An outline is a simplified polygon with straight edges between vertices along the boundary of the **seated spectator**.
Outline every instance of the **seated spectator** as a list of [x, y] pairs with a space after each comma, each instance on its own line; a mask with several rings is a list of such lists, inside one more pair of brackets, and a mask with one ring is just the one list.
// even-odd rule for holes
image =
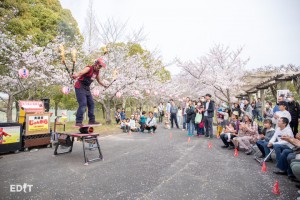
[[[287, 136], [282, 136], [281, 139], [286, 141], [290, 143], [295, 146], [293, 149], [293, 153], [288, 154], [287, 159], [288, 166], [287, 170], [288, 178], [293, 181], [295, 182], [299, 182], [300, 180], [299, 166], [300, 162], [300, 133], [296, 133], [296, 138], [292, 138]], [[300, 185], [298, 185], [298, 188], [300, 188]]]
[[120, 111], [120, 110], [118, 107], [114, 115], [116, 122], [116, 124], [119, 124], [121, 120]]
[[139, 123], [140, 120], [140, 116], [136, 114], [135, 113], [134, 118], [137, 124], [138, 123]]
[[127, 126], [125, 125], [126, 121], [127, 120], [121, 120], [120, 127], [123, 131], [124, 130], [124, 126]]
[[266, 108], [263, 112], [263, 117], [266, 118], [272, 119], [273, 117], [273, 112], [272, 103], [270, 102], [266, 102], [265, 108]]
[[292, 131], [289, 125], [289, 121], [286, 117], [282, 117], [278, 119], [277, 127], [273, 136], [270, 140], [268, 144], [269, 149], [270, 147], [274, 148], [276, 156], [277, 165], [275, 166], [279, 169], [273, 172], [279, 174], [287, 174], [287, 158], [288, 154], [292, 152], [293, 145], [286, 141], [281, 139], [283, 135], [284, 136], [285, 136], [293, 138], [294, 136]]
[[232, 141], [233, 138], [237, 137], [239, 129], [240, 121], [238, 119], [238, 112], [236, 111], [234, 111], [231, 117], [231, 119], [230, 123], [234, 123], [235, 127], [234, 131], [230, 132], [231, 133], [230, 135], [230, 139], [231, 139], [229, 143], [228, 140], [229, 142], [228, 137], [228, 135], [223, 133], [220, 136], [220, 137], [222, 140], [224, 144], [225, 145], [221, 147], [224, 148], [233, 149], [234, 147], [234, 145]]
[[133, 114], [132, 116], [131, 114], [130, 123], [130, 130], [134, 132], [140, 131], [139, 130], [138, 126], [137, 128], [136, 125], [136, 121]]
[[145, 129], [148, 130], [149, 134], [151, 132], [155, 133], [155, 131], [157, 128], [156, 122], [156, 118], [153, 116], [153, 112], [150, 111], [149, 113], [149, 117], [148, 117], [145, 125]]
[[[272, 129], [272, 120], [270, 119], [265, 119], [264, 122], [264, 126], [263, 133], [261, 134], [259, 134], [259, 139], [256, 143], [258, 147], [262, 154], [259, 158], [264, 158], [270, 153], [270, 149], [267, 146], [270, 140], [274, 134], [275, 131], [273, 127]], [[268, 162], [272, 160], [270, 156], [266, 162]]]
[[238, 135], [238, 137], [233, 138], [233, 143], [234, 143], [236, 148], [238, 149], [240, 148], [245, 149], [245, 153], [248, 155], [252, 154], [253, 151], [250, 145], [256, 143], [258, 135], [258, 126], [255, 121], [252, 121], [252, 115], [246, 112], [245, 111], [244, 121], [246, 122], [240, 124]]
[[143, 132], [144, 132], [146, 121], [147, 119], [145, 115], [146, 113], [147, 112], [143, 111], [139, 121], [140, 127], [140, 131]]
[[[131, 119], [127, 118], [125, 124], [125, 131], [126, 133], [130, 132], [130, 120]], [[124, 131], [123, 130], [123, 132], [124, 132]]]
[[233, 133], [235, 129], [235, 124], [233, 123], [229, 123], [229, 125], [226, 125], [224, 132], [224, 134], [227, 134], [227, 139], [228, 137], [227, 142], [230, 142], [231, 138], [232, 131]]

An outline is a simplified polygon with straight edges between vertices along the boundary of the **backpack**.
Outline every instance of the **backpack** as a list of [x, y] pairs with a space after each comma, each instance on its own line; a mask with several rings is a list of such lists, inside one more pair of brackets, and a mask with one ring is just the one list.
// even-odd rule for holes
[[202, 114], [197, 113], [195, 119], [195, 124], [199, 124], [202, 120]]

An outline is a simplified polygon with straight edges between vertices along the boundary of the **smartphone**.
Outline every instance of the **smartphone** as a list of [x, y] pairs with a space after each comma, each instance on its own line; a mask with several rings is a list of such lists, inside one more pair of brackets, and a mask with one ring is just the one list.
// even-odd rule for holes
[[282, 136], [283, 135], [278, 135], [277, 137], [281, 138]]

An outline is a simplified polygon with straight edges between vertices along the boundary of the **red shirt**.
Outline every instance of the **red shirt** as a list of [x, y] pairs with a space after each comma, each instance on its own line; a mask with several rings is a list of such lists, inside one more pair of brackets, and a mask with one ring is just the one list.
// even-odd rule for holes
[[95, 71], [93, 66], [86, 66], [90, 68], [90, 69], [87, 73], [80, 76], [77, 80], [75, 84], [75, 88], [81, 88], [81, 87], [85, 89], [89, 90], [89, 87], [93, 81], [99, 74], [99, 70]]

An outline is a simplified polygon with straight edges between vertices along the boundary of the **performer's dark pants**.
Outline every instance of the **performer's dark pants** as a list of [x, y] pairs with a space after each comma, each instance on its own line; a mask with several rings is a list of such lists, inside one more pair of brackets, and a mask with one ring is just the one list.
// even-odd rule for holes
[[77, 101], [79, 105], [76, 115], [76, 123], [82, 123], [83, 119], [83, 115], [85, 112], [87, 106], [88, 108], [88, 115], [90, 123], [95, 121], [94, 108], [94, 103], [93, 98], [91, 92], [83, 88], [75, 88], [75, 90]]

